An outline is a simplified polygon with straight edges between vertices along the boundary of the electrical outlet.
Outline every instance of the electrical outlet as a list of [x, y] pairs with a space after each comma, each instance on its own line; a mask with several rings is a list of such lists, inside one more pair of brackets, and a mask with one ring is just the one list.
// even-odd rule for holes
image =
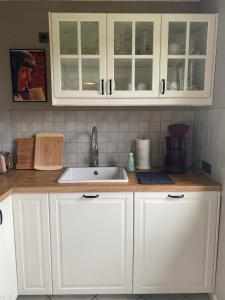
[[39, 32], [39, 42], [42, 43], [48, 43], [49, 41], [49, 36], [48, 32]]
[[212, 167], [211, 163], [204, 161], [202, 161], [202, 168], [203, 172], [208, 173], [206, 174], [211, 175]]

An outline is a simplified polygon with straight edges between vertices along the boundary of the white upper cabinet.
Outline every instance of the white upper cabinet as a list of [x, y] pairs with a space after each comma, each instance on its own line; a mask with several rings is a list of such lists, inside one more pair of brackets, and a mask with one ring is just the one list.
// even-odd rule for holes
[[217, 15], [212, 14], [99, 14], [49, 13], [50, 32], [52, 90], [53, 105], [98, 106], [113, 106], [128, 105], [132, 106], [151, 105], [192, 105], [197, 106], [212, 104], [217, 24]]
[[[213, 85], [213, 77], [216, 35], [216, 20], [215, 15], [201, 14], [189, 15], [177, 14], [179, 15], [169, 14], [164, 14], [162, 18], [161, 45], [161, 68], [160, 72], [162, 88], [161, 89], [161, 97], [167, 98], [171, 97], [184, 98], [179, 101], [185, 101], [185, 98], [208, 98], [212, 97]], [[200, 100], [194, 100], [198, 102]]]
[[[53, 98], [61, 98], [65, 99], [80, 98], [97, 98], [105, 97], [106, 60], [106, 49], [105, 45], [106, 35], [106, 14], [67, 14], [61, 13], [59, 14], [51, 14], [50, 24], [51, 28], [51, 42], [52, 84], [52, 88]], [[83, 105], [82, 101], [78, 104]]]
[[161, 14], [107, 14], [107, 46], [107, 69], [108, 95], [112, 98], [143, 98], [150, 98], [158, 96], [159, 83], [160, 37]]

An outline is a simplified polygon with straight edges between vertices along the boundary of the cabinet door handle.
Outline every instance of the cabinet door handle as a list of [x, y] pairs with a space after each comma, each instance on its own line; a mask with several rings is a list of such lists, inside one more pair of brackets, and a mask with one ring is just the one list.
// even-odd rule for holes
[[1, 209], [0, 211], [0, 225], [2, 225], [3, 221], [3, 215]]
[[109, 79], [109, 95], [112, 95], [112, 79]]
[[88, 198], [93, 199], [94, 198], [98, 198], [99, 197], [98, 193], [97, 195], [87, 195], [83, 194], [84, 199], [85, 198]]
[[162, 89], [161, 94], [164, 95], [165, 93], [165, 79], [162, 79]]
[[180, 199], [185, 197], [184, 196], [183, 194], [181, 195], [170, 195], [169, 193], [168, 198], [176, 199]]
[[101, 79], [101, 95], [104, 95], [104, 79]]

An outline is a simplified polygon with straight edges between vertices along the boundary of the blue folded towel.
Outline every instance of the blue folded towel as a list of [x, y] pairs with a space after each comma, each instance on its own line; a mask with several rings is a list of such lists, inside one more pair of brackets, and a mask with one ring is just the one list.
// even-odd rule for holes
[[174, 182], [166, 173], [162, 172], [137, 172], [136, 175], [138, 179], [139, 183], [144, 184], [174, 184]]

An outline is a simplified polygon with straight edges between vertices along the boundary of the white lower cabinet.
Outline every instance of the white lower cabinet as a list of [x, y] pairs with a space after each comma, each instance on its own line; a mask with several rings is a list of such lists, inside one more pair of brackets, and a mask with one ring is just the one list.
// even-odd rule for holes
[[133, 193], [89, 193], [85, 194], [77, 193], [60, 193], [56, 194], [50, 194], [51, 239], [52, 259], [53, 289], [53, 294], [128, 294], [132, 293], [132, 270], [133, 248]]
[[[109, 193], [46, 193], [18, 194], [14, 195], [14, 215], [18, 287], [20, 295], [62, 294], [133, 294], [176, 293], [214, 293], [214, 283], [220, 196], [220, 192], [193, 192], [177, 193], [155, 192], [131, 193], [121, 192]], [[0, 242], [0, 264], [9, 263], [3, 260], [3, 246]], [[10, 205], [10, 201], [6, 200], [1, 203]], [[2, 225], [0, 225], [0, 234], [2, 234]], [[3, 281], [0, 277], [0, 289]], [[133, 209], [133, 195], [134, 197], [134, 212]]]
[[133, 292], [139, 294], [162, 293], [208, 293], [213, 292], [214, 286], [214, 280], [218, 223], [219, 199], [219, 193], [215, 192], [171, 193], [149, 193], [135, 193], [134, 222], [135, 226], [134, 235], [134, 283]]
[[13, 220], [12, 201], [12, 197], [10, 196], [0, 203], [0, 299], [9, 300], [16, 299], [18, 294], [17, 285], [16, 265], [15, 252], [14, 234], [13, 225]]
[[35, 295], [52, 294], [51, 263], [50, 240], [49, 213], [48, 194], [46, 193], [33, 193], [29, 194], [15, 194], [13, 197], [14, 203], [14, 217], [15, 231], [16, 251], [17, 265], [18, 285], [19, 295]]

